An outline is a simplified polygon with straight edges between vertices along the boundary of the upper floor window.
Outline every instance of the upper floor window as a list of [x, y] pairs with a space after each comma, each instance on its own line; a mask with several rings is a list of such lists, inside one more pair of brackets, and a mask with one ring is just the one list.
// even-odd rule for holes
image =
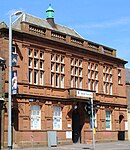
[[59, 72], [59, 65], [60, 64], [56, 63], [56, 72]]
[[110, 84], [110, 95], [112, 95], [112, 84]]
[[44, 53], [42, 52], [40, 52], [40, 59], [44, 59], [43, 58]]
[[64, 56], [61, 56], [61, 63], [64, 63]]
[[64, 75], [62, 75], [61, 78], [61, 88], [64, 88]]
[[110, 74], [112, 74], [112, 68], [110, 68]]
[[43, 68], [44, 61], [40, 61], [40, 69], [43, 70], [44, 66]]
[[82, 78], [79, 78], [79, 88], [82, 88]]
[[65, 75], [64, 71], [65, 69], [65, 65], [64, 61], [65, 57], [63, 55], [57, 54], [51, 54], [51, 84], [53, 87], [64, 88], [64, 79]]
[[94, 83], [96, 84], [95, 87], [96, 93], [98, 93], [98, 81]]
[[121, 84], [121, 71], [122, 70], [118, 69], [118, 84]]
[[51, 66], [51, 71], [54, 72], [54, 63], [52, 61]]
[[98, 92], [98, 81], [99, 83], [98, 78], [98, 64], [97, 64], [93, 62], [88, 62], [88, 90], [92, 90]]
[[54, 54], [51, 54], [51, 61], [54, 61]]
[[56, 55], [56, 62], [59, 62], [59, 55]]
[[30, 49], [29, 50], [29, 57], [32, 57], [32, 51], [34, 50]]
[[73, 67], [74, 63], [74, 59], [71, 59], [71, 64]]
[[38, 51], [36, 50], [34, 50], [34, 57], [38, 58], [36, 57], [38, 57]]
[[34, 59], [34, 68], [37, 69], [38, 69], [38, 60], [36, 59]]
[[79, 60], [79, 67], [82, 67], [82, 62], [83, 61]]
[[44, 85], [43, 81], [44, 81], [43, 77], [44, 79], [43, 73], [44, 75], [44, 51], [32, 49], [33, 48], [29, 48], [28, 55], [28, 66], [29, 72], [27, 73], [29, 73], [28, 75], [29, 83], [32, 84], [40, 85]]
[[54, 73], [51, 73], [51, 84], [54, 88]]
[[98, 71], [98, 64], [96, 64], [95, 67], [95, 71]]
[[34, 84], [38, 84], [38, 71], [36, 70], [34, 70]]
[[82, 88], [82, 83], [83, 75], [82, 60], [81, 60], [77, 58], [71, 58], [71, 67], [70, 65], [71, 69], [71, 82], [70, 80], [71, 84], [70, 82], [71, 87], [80, 88]]
[[64, 65], [61, 65], [61, 73], [64, 73]]
[[59, 87], [59, 74], [56, 74], [56, 87]]
[[94, 64], [92, 62], [91, 69], [94, 70]]
[[112, 67], [104, 65], [103, 68], [103, 78], [104, 86], [103, 84], [104, 88], [103, 87], [104, 91], [104, 94], [108, 94], [112, 95], [112, 90], [113, 90], [112, 86], [113, 88], [113, 80]]
[[32, 71], [33, 70], [29, 69], [29, 83], [32, 84]]
[[78, 88], [78, 79], [79, 78], [75, 77], [75, 87]]
[[43, 85], [44, 81], [43, 83], [44, 78], [43, 80], [44, 75], [43, 77], [44, 74], [43, 71], [40, 71], [40, 85]]
[[32, 58], [29, 58], [29, 67], [32, 67]]

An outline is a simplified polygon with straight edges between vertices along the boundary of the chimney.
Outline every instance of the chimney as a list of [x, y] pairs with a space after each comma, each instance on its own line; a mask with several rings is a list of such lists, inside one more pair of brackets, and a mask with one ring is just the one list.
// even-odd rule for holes
[[49, 4], [49, 6], [47, 10], [46, 11], [46, 18], [48, 23], [54, 28], [56, 28], [54, 20], [54, 10], [51, 6], [51, 4]]

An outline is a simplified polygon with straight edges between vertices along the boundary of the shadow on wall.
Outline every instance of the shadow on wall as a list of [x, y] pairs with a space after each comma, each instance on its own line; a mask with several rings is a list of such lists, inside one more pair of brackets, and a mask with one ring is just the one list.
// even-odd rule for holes
[[18, 108], [18, 104], [17, 100], [14, 99], [14, 104], [12, 110], [12, 125], [17, 132], [18, 130], [18, 126], [19, 128], [18, 122], [19, 112], [20, 112]]

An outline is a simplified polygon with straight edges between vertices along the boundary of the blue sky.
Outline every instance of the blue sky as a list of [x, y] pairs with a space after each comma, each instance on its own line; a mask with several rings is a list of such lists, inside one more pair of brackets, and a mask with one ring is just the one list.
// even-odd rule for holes
[[74, 29], [84, 38], [91, 41], [116, 49], [117, 51], [117, 57], [121, 58], [125, 60], [129, 61], [126, 67], [130, 67], [130, 0], [63, 0], [10, 0], [1, 0], [0, 5], [0, 22], [5, 21], [8, 25], [10, 13], [19, 10], [21, 10], [27, 13], [31, 14], [40, 18], [46, 19], [46, 12], [45, 12], [49, 5], [50, 3], [55, 11], [55, 22], [62, 25], [67, 26]]

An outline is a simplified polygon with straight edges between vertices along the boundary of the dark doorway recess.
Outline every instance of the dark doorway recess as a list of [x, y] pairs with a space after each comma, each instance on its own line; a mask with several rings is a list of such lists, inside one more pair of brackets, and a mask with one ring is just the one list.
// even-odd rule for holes
[[124, 120], [124, 116], [121, 114], [119, 117], [119, 127], [118, 136], [118, 140], [125, 140], [125, 127]]
[[75, 109], [72, 113], [72, 139], [73, 143], [77, 143], [80, 142], [81, 131], [80, 128], [80, 115], [77, 109]]

